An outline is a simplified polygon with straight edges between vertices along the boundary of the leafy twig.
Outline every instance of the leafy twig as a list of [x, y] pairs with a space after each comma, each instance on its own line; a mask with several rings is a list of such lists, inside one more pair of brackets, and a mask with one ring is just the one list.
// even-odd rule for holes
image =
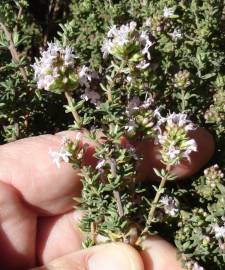
[[56, 0], [52, 0], [50, 3], [48, 12], [47, 23], [46, 31], [44, 37], [44, 46], [48, 45], [47, 44], [49, 33], [49, 25], [51, 22], [53, 17], [54, 11], [55, 13], [56, 4]]
[[[20, 59], [19, 55], [17, 51], [14, 43], [12, 38], [12, 34], [2, 22], [0, 22], [0, 29], [1, 27], [5, 34], [5, 36], [6, 38], [9, 43], [9, 47], [8, 48], [12, 56], [12, 59], [17, 63], [19, 63]], [[27, 73], [25, 69], [25, 68], [20, 67], [20, 72], [22, 76], [25, 81], [28, 81]]]
[[[150, 227], [154, 217], [155, 211], [157, 207], [157, 204], [161, 196], [162, 191], [165, 186], [166, 183], [168, 179], [168, 173], [162, 176], [161, 181], [158, 189], [156, 193], [152, 203], [151, 206], [146, 223], [146, 225], [144, 229], [141, 234], [141, 236], [148, 232], [148, 228]], [[170, 171], [170, 167], [169, 164], [166, 168], [166, 171], [168, 172]]]
[[68, 102], [68, 104], [71, 108], [71, 112], [77, 124], [80, 125], [81, 121], [81, 120], [76, 110], [74, 109], [73, 102], [72, 98], [69, 92], [65, 91], [65, 96]]

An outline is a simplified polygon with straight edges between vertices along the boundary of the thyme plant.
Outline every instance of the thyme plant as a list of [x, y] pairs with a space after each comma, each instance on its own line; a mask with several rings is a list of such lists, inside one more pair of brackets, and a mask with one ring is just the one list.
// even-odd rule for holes
[[[64, 93], [68, 101], [67, 111], [71, 112], [75, 118], [73, 128], [79, 130], [95, 145], [95, 164], [86, 164], [82, 162], [88, 150], [89, 145], [83, 145], [79, 135], [74, 141], [64, 138], [64, 148], [51, 154], [58, 167], [61, 161], [69, 162], [76, 168], [80, 168], [83, 187], [81, 198], [75, 198], [81, 209], [85, 210], [85, 214], [80, 223], [81, 230], [85, 232], [87, 236], [83, 244], [85, 248], [100, 243], [115, 241], [121, 241], [132, 245], [137, 248], [141, 248], [143, 240], [150, 235], [157, 233], [163, 234], [162, 229], [167, 226], [174, 236], [171, 240], [175, 242], [181, 255], [181, 261], [187, 269], [204, 269], [201, 265], [210, 264], [220, 267], [223, 263], [219, 254], [215, 252], [214, 265], [212, 259], [205, 251], [196, 255], [191, 242], [192, 236], [187, 234], [183, 244], [184, 233], [180, 232], [185, 228], [183, 219], [189, 215], [189, 220], [194, 213], [202, 215], [208, 219], [212, 214], [201, 209], [201, 204], [193, 211], [188, 204], [181, 205], [184, 194], [179, 187], [174, 186], [177, 176], [172, 172], [172, 168], [184, 161], [191, 162], [191, 154], [198, 151], [198, 145], [195, 139], [191, 137], [191, 132], [196, 132], [197, 128], [187, 117], [184, 111], [177, 113], [168, 113], [164, 116], [166, 109], [163, 105], [161, 109], [155, 101], [158, 96], [156, 91], [152, 90], [151, 84], [161, 63], [156, 56], [157, 40], [151, 31], [149, 20], [138, 26], [134, 20], [120, 26], [112, 25], [102, 43], [101, 49], [103, 56], [110, 64], [99, 75], [87, 66], [82, 66], [69, 46], [64, 47], [57, 42], [48, 44], [48, 49], [42, 53], [40, 60], [36, 59], [34, 66], [38, 87], [57, 94]], [[147, 140], [151, 141], [158, 146], [162, 166], [154, 168], [155, 174], [159, 179], [159, 186], [143, 183], [137, 180], [139, 167], [143, 157], [134, 146], [135, 143], [141, 143]], [[223, 227], [215, 222], [212, 227], [212, 219], [209, 226], [211, 231], [204, 227], [204, 239], [208, 239], [211, 235], [215, 235], [215, 239], [208, 242], [215, 246], [218, 238], [222, 237]], [[175, 87], [185, 89], [190, 85], [189, 72], [185, 71], [177, 73], [174, 79]], [[167, 19], [174, 16], [175, 10], [164, 7], [162, 16]], [[172, 35], [172, 39], [176, 40], [181, 37], [177, 29], [176, 36]], [[193, 192], [192, 196], [198, 196], [198, 186]], [[196, 249], [199, 253], [199, 240]], [[192, 221], [191, 226], [197, 226]]]

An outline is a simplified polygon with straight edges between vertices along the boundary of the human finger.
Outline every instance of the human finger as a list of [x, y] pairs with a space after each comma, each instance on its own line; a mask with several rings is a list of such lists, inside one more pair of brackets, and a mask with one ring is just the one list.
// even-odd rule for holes
[[142, 243], [143, 251], [140, 252], [144, 265], [144, 269], [147, 270], [184, 270], [181, 265], [181, 261], [177, 259], [177, 250], [169, 243], [160, 237], [158, 236], [153, 236], [146, 240]]
[[1, 181], [14, 187], [21, 195], [26, 203], [33, 207], [33, 210], [39, 215], [52, 215], [64, 213], [72, 208], [73, 205], [72, 196], [79, 196], [82, 187], [78, 173], [78, 170], [74, 170], [70, 164], [62, 163], [60, 168], [56, 167], [48, 153], [50, 149], [57, 150], [61, 147], [61, 139], [59, 136], [47, 135], [42, 135], [21, 140], [1, 146], [0, 147], [0, 177]]
[[69, 253], [77, 251], [82, 249], [82, 242], [85, 237], [79, 228], [79, 223], [81, 218], [83, 214], [83, 211], [77, 210], [73, 210], [68, 213], [51, 217], [39, 217], [38, 221], [37, 230], [36, 250], [37, 256], [37, 265], [42, 265], [46, 264], [55, 259], [65, 255]]
[[11, 186], [4, 183], [0, 182], [0, 264], [0, 268], [5, 270], [22, 269], [27, 269], [35, 265], [35, 249], [36, 227], [36, 216], [25, 204], [19, 193]]
[[49, 148], [58, 149], [61, 143], [61, 138], [53, 135], [45, 135], [26, 139], [5, 145], [0, 146], [0, 254], [1, 252], [0, 264], [6, 269], [26, 269], [30, 266], [35, 266], [35, 251], [37, 215], [53, 215], [67, 212], [72, 209], [74, 203], [71, 197], [80, 195], [81, 187], [80, 177], [77, 170], [74, 170], [70, 164], [62, 164], [61, 170], [56, 168], [48, 154]]
[[44, 266], [33, 269], [34, 270], [57, 270], [61, 269], [66, 270], [77, 270], [81, 269], [92, 270], [144, 270], [143, 262], [140, 256], [136, 250], [130, 246], [125, 244], [119, 243], [111, 243], [97, 246], [84, 250], [68, 254], [60, 258], [54, 260], [48, 264]]

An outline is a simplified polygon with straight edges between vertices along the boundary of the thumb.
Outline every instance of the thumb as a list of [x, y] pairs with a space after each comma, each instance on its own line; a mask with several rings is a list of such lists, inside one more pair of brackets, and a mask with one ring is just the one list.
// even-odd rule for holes
[[111, 243], [97, 246], [84, 250], [77, 252], [71, 253], [59, 258], [54, 260], [47, 265], [40, 267], [31, 269], [34, 270], [69, 270], [77, 270], [81, 269], [92, 270], [144, 270], [143, 262], [140, 256], [136, 250], [130, 246], [125, 244], [119, 243]]

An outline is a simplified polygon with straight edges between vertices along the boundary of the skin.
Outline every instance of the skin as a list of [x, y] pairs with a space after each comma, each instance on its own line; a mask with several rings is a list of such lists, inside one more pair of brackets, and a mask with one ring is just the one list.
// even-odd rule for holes
[[[83, 269], [98, 270], [168, 270], [182, 270], [180, 263], [176, 260], [176, 249], [159, 237], [152, 237], [144, 242], [145, 250], [139, 253], [128, 245], [115, 243], [97, 246], [90, 249], [82, 250], [81, 243], [84, 236], [80, 232], [77, 225], [82, 213], [74, 209], [74, 201], [70, 198], [80, 195], [81, 187], [79, 171], [72, 168], [70, 164], [62, 163], [60, 170], [56, 167], [48, 153], [49, 149], [56, 150], [60, 148], [61, 140], [63, 136], [74, 138], [74, 132], [62, 132], [55, 135], [46, 135], [24, 139], [15, 142], [0, 146], [0, 261], [1, 269], [20, 270], [33, 268], [38, 269], [54, 269], [79, 270]], [[94, 146], [90, 144], [84, 160], [84, 164], [95, 164], [96, 162], [93, 158]], [[193, 173], [189, 167], [189, 174]], [[148, 151], [152, 150], [150, 145]]]

